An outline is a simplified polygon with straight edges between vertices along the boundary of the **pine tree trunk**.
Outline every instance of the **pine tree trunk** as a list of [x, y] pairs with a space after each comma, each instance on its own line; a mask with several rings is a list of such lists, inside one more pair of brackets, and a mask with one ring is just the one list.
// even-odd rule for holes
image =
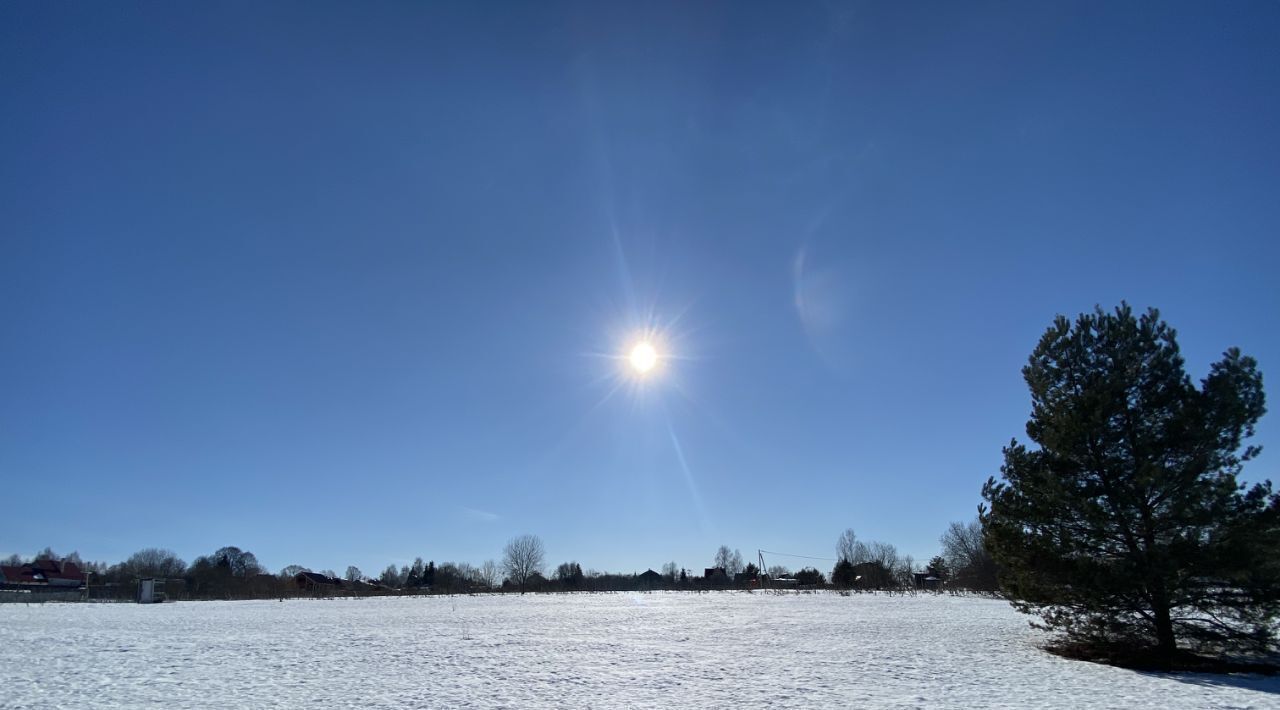
[[1160, 593], [1154, 605], [1155, 628], [1157, 640], [1157, 651], [1160, 661], [1167, 666], [1171, 666], [1177, 647], [1169, 607], [1164, 595]]

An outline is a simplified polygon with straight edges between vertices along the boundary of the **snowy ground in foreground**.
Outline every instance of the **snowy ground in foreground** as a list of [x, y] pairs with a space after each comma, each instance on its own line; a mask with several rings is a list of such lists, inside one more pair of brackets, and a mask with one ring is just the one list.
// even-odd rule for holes
[[0, 707], [206, 707], [296, 705], [431, 707], [559, 707], [714, 706], [847, 707], [1280, 708], [1280, 677], [1147, 674], [1057, 658], [1036, 648], [1042, 637], [1004, 602], [975, 598], [827, 594], [723, 593], [594, 594], [173, 603], [164, 605], [100, 604], [0, 605]]

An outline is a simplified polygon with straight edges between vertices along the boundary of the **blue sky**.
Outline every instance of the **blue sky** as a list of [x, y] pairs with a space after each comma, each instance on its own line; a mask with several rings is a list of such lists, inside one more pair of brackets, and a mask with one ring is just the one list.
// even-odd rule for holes
[[[508, 537], [530, 531], [544, 538], [549, 560], [617, 571], [709, 564], [718, 544], [828, 557], [844, 527], [926, 560], [948, 522], [973, 518], [984, 479], [998, 472], [1001, 445], [1022, 434], [1030, 402], [1019, 370], [1052, 317], [1119, 303], [1158, 307], [1176, 329], [1194, 379], [1229, 345], [1257, 357], [1265, 374], [1279, 373], [1280, 6], [1273, 3], [776, 3], [585, 3], [376, 3], [5, 3], [0, 12], [0, 453], [0, 553], [52, 547], [112, 562], [146, 546], [170, 547], [188, 559], [228, 544], [252, 550], [273, 571], [287, 564], [376, 572], [390, 562], [496, 559]], [[616, 358], [646, 329], [661, 332], [666, 362], [638, 383]], [[1275, 415], [1264, 419], [1255, 440], [1268, 448], [1246, 477], [1278, 479]]]

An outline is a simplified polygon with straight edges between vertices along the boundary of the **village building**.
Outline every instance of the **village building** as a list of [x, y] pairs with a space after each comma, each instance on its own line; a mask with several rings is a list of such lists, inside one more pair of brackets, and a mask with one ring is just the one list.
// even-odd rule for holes
[[16, 566], [0, 566], [0, 585], [33, 588], [52, 588], [75, 589], [83, 587], [87, 580], [87, 576], [75, 562], [64, 560], [41, 559], [30, 563]]

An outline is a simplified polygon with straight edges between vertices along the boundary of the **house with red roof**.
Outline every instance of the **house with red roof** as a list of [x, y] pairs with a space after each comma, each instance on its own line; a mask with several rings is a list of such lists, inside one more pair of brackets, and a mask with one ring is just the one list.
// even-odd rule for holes
[[62, 588], [75, 589], [85, 586], [87, 576], [74, 561], [41, 559], [19, 566], [0, 566], [0, 585], [28, 588]]

